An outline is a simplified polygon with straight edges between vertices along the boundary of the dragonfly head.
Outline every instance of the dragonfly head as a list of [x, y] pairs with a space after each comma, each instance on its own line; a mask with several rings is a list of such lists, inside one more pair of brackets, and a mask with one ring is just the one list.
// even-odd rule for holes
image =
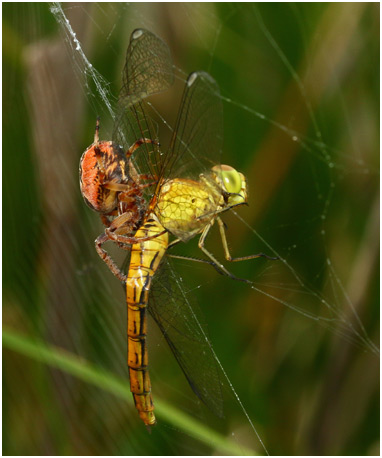
[[225, 196], [227, 207], [232, 207], [238, 205], [247, 203], [247, 192], [246, 181], [244, 175], [236, 170], [230, 166], [226, 165], [220, 165], [212, 167], [212, 172], [215, 179], [218, 185], [222, 190]]

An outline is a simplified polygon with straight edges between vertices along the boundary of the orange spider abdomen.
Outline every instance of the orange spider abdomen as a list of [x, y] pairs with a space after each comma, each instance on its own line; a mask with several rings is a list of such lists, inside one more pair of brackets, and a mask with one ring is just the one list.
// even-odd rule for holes
[[87, 205], [92, 209], [98, 212], [105, 214], [109, 213], [115, 210], [118, 204], [118, 197], [117, 192], [107, 188], [108, 183], [120, 183], [126, 181], [126, 162], [118, 147], [115, 147], [112, 142], [106, 141], [101, 141], [96, 144], [92, 144], [82, 155], [80, 163], [80, 186], [83, 197]]

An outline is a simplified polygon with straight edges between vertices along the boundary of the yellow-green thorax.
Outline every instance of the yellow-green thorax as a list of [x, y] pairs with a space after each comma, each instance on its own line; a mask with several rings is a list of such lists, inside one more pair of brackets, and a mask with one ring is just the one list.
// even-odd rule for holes
[[185, 242], [202, 231], [207, 224], [211, 223], [218, 213], [228, 210], [233, 207], [247, 202], [247, 194], [245, 176], [229, 166], [222, 165], [213, 167], [208, 175], [200, 175], [199, 181], [179, 178], [167, 181], [162, 185], [155, 210], [156, 215], [163, 226], [171, 233]]

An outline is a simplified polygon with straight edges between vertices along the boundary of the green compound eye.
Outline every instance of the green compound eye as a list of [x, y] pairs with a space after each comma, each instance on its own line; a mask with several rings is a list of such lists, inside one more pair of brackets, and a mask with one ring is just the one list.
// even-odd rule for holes
[[229, 193], [235, 193], [237, 194], [241, 192], [242, 188], [242, 179], [241, 174], [231, 167], [227, 165], [222, 165], [220, 166], [216, 166], [212, 168], [213, 172], [217, 175], [225, 189]]

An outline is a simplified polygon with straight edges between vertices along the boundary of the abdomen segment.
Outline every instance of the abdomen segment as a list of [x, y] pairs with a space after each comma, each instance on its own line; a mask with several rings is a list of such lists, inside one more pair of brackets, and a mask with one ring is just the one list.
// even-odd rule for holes
[[126, 282], [127, 306], [128, 363], [130, 379], [130, 388], [134, 398], [135, 405], [141, 418], [146, 425], [152, 425], [156, 423], [153, 400], [151, 393], [151, 384], [148, 369], [148, 355], [146, 343], [147, 325], [146, 311], [152, 279], [168, 246], [168, 233], [162, 233], [164, 229], [155, 219], [149, 217], [135, 235], [137, 239], [158, 235], [150, 240], [133, 244], [131, 250], [131, 256], [129, 269]]

